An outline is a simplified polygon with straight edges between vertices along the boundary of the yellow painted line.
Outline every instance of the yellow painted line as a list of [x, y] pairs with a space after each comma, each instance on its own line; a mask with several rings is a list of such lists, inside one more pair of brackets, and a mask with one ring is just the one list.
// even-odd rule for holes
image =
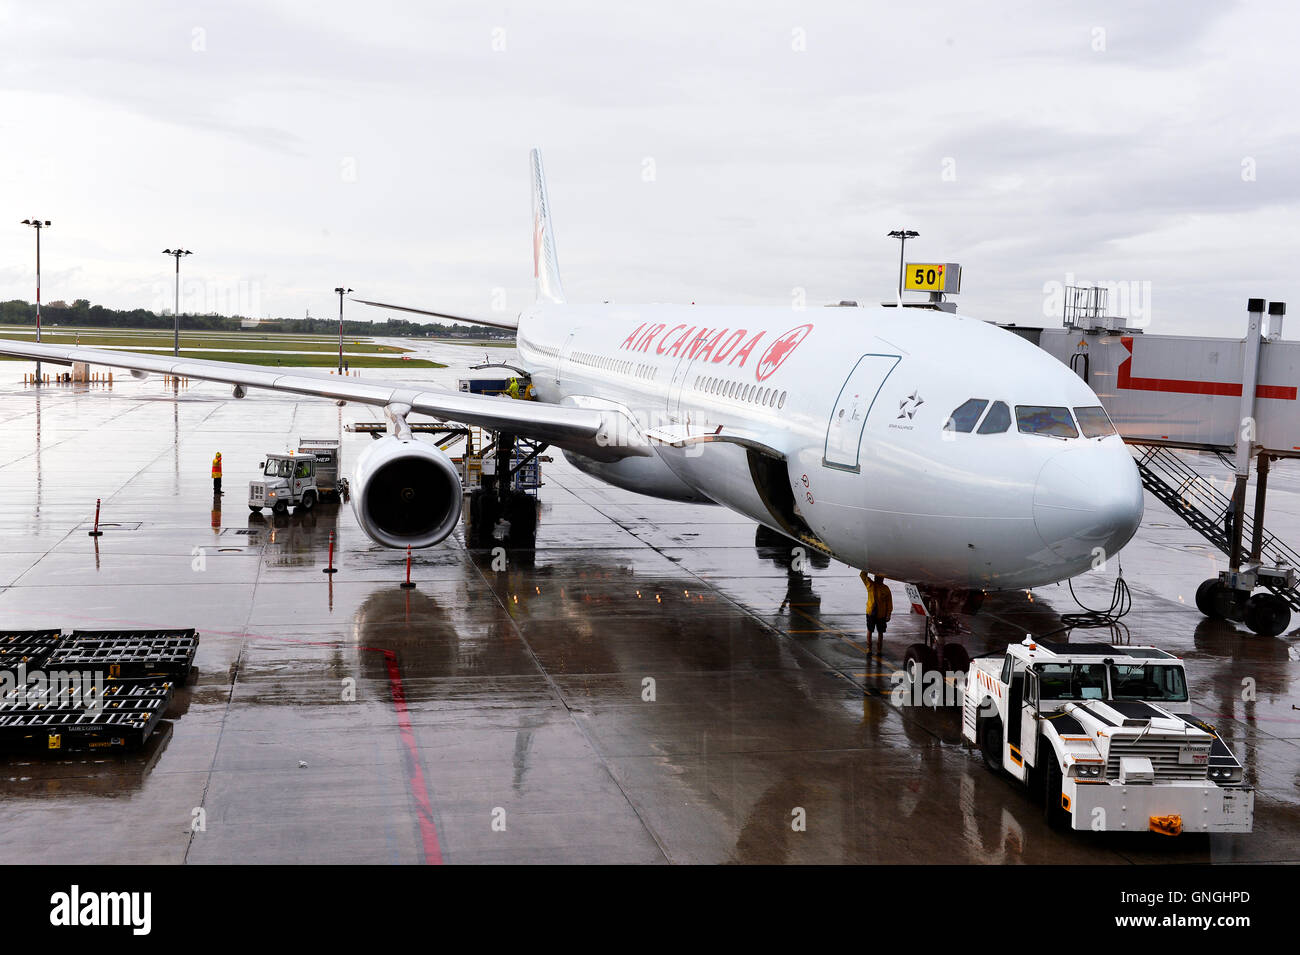
[[[791, 609], [810, 622], [816, 624], [825, 629], [817, 631], [807, 631], [811, 632], [827, 632], [836, 634], [844, 642], [865, 656], [871, 657], [871, 652], [862, 646], [845, 631], [829, 626], [824, 622], [792, 606]], [[887, 661], [880, 655], [881, 662], [897, 666], [902, 666], [894, 661]], [[787, 631], [788, 633], [803, 632], [805, 631]], [[865, 632], [862, 637], [865, 639]]]
[[834, 633], [844, 642], [859, 652], [865, 655], [869, 655], [867, 650], [861, 646], [855, 641], [847, 637], [844, 632], [832, 627], [828, 627], [825, 623], [794, 607], [790, 607], [800, 616], [812, 623], [817, 625], [823, 629], [817, 632], [830, 632]]

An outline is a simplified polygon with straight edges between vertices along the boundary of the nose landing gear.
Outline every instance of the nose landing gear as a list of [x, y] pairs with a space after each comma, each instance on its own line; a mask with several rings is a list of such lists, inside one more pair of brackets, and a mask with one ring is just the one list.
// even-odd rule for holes
[[[959, 614], [976, 614], [985, 596], [981, 591], [923, 589], [909, 584], [907, 590], [911, 603], [923, 607], [925, 619], [925, 642], [910, 645], [904, 653], [904, 671], [909, 685], [931, 686], [934, 680], [926, 675], [937, 670], [945, 678], [958, 673], [965, 675], [970, 668], [970, 656], [965, 647], [954, 639], [961, 631]], [[935, 694], [933, 705], [942, 705], [941, 694]]]

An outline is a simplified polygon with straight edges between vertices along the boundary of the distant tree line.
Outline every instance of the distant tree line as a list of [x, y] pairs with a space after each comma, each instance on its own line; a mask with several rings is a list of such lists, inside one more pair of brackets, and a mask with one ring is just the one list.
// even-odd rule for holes
[[[63, 325], [101, 328], [170, 329], [174, 326], [171, 313], [160, 314], [146, 309], [119, 310], [91, 304], [87, 299], [77, 299], [71, 304], [61, 301], [43, 303], [41, 308], [42, 326]], [[513, 340], [513, 333], [506, 329], [438, 323], [420, 323], [390, 318], [385, 322], [344, 321], [345, 336], [421, 337]], [[338, 321], [326, 318], [282, 319], [261, 320], [255, 326], [240, 316], [182, 313], [181, 329], [255, 333], [338, 334]], [[19, 299], [0, 303], [0, 324], [36, 325], [36, 305]]]

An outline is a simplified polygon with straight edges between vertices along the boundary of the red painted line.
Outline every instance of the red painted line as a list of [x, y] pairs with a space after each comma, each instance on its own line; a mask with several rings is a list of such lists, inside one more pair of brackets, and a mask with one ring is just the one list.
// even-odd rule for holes
[[[398, 718], [399, 732], [406, 750], [408, 783], [416, 805], [425, 864], [440, 865], [444, 863], [427, 785], [421, 769], [417, 746], [409, 716], [399, 664], [394, 651], [381, 648], [362, 645], [357, 648], [367, 652], [376, 652], [384, 654], [389, 680], [390, 692]], [[203, 632], [218, 636], [311, 646], [337, 646], [339, 641], [318, 641], [287, 637], [277, 637], [245, 632], [239, 633], [210, 629]], [[73, 615], [72, 619], [91, 623], [150, 629], [132, 621]]]
[[[1118, 366], [1117, 387], [1121, 389], [1174, 393], [1196, 394], [1241, 397], [1242, 383], [1135, 377], [1131, 376], [1131, 366], [1133, 359], [1133, 337], [1125, 336], [1120, 339], [1130, 355]], [[1283, 400], [1296, 400], [1298, 388], [1290, 386], [1261, 385], [1256, 386], [1256, 397]]]
[[427, 787], [421, 769], [417, 747], [405, 700], [404, 689], [396, 654], [390, 650], [383, 650], [388, 671], [391, 693], [397, 713], [401, 738], [407, 750], [408, 763], [407, 768], [409, 785], [417, 806], [420, 832], [424, 850], [424, 860], [426, 864], [439, 865], [443, 864], [439, 840]]

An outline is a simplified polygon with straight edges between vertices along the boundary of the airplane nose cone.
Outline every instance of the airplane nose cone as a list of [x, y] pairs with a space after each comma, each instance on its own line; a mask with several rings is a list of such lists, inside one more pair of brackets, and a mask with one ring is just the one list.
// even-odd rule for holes
[[1040, 472], [1035, 489], [1033, 508], [1035, 525], [1042, 540], [1054, 553], [1066, 560], [1093, 559], [1100, 547], [1103, 560], [1113, 556], [1133, 537], [1140, 523], [1143, 512], [1143, 488], [1135, 463], [1126, 449], [1094, 446], [1066, 450], [1049, 459]]

